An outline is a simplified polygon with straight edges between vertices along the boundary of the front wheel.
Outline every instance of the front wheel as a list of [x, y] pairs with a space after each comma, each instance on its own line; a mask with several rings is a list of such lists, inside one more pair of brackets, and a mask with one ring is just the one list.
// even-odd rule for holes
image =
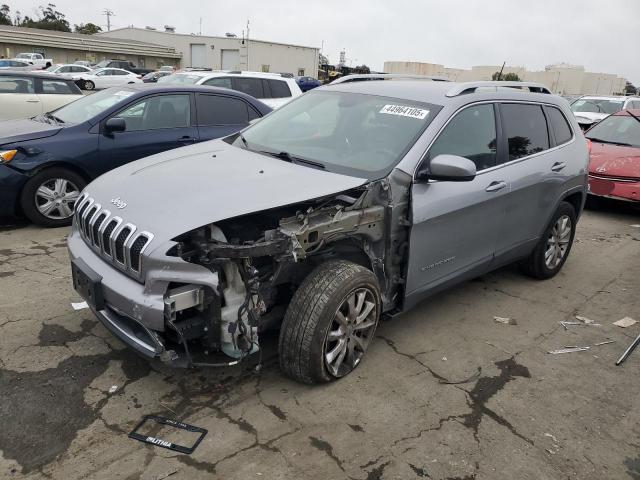
[[355, 369], [361, 362], [374, 335], [380, 314], [381, 305], [379, 287], [376, 277], [370, 270], [349, 261], [340, 260], [328, 262], [316, 268], [302, 283], [294, 295], [285, 315], [279, 336], [279, 359], [281, 370], [288, 376], [303, 383], [318, 383], [331, 381], [345, 376]]
[[26, 184], [21, 193], [21, 205], [24, 213], [33, 223], [46, 227], [58, 227], [70, 225], [75, 204], [86, 183], [82, 177], [71, 171], [61, 168], [49, 168], [33, 176]]
[[89, 80], [85, 80], [83, 86], [84, 84], [84, 89], [90, 91], [95, 89], [95, 83]]
[[571, 249], [575, 234], [576, 224], [576, 215], [574, 207], [567, 202], [562, 202], [556, 211], [550, 223], [533, 252], [521, 265], [525, 273], [535, 278], [542, 279], [550, 278], [556, 275], [565, 263]]

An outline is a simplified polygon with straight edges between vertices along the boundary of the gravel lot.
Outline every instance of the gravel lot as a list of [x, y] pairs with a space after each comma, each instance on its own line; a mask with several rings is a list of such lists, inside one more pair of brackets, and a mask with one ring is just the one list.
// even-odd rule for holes
[[[282, 377], [275, 362], [275, 338], [266, 338], [264, 369], [258, 374], [252, 369], [185, 371], [149, 364], [124, 348], [86, 310], [74, 311], [69, 304], [81, 300], [72, 290], [65, 241], [67, 229], [44, 230], [30, 226], [2, 227], [0, 236], [0, 478], [183, 479], [413, 479], [640, 479], [640, 348], [619, 368], [613, 363], [640, 331], [640, 323], [625, 329], [610, 324], [628, 315], [640, 320], [640, 227], [640, 213], [617, 203], [596, 211], [586, 211], [579, 225], [576, 244], [560, 276], [542, 283], [521, 276], [515, 268], [506, 268], [457, 287], [426, 302], [404, 316], [382, 324], [363, 364], [351, 376], [330, 385], [312, 387], [297, 384]], [[129, 440], [127, 434], [144, 414], [159, 414], [209, 429], [209, 433], [191, 456]], [[603, 324], [599, 326], [569, 326], [567, 331], [557, 322], [572, 319], [578, 313]], [[585, 352], [551, 356], [545, 352], [568, 345], [592, 346]], [[494, 322], [494, 316], [513, 318], [515, 325]], [[593, 346], [609, 339], [616, 343]]]

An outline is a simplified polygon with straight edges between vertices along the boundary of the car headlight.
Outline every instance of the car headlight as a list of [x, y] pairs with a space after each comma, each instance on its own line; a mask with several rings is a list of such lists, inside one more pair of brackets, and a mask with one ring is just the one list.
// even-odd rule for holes
[[0, 151], [0, 163], [7, 163], [11, 161], [13, 159], [17, 152], [18, 151], [14, 149], [12, 150], [8, 150]]

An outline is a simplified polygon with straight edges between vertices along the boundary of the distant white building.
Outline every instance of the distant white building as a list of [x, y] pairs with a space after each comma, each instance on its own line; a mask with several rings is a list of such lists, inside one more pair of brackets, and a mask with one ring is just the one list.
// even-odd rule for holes
[[[561, 63], [546, 66], [544, 71], [529, 71], [525, 67], [515, 66], [505, 66], [502, 74], [515, 73], [521, 80], [540, 83], [544, 84], [555, 93], [563, 95], [580, 95], [589, 94], [610, 95], [624, 92], [627, 80], [615, 74], [586, 72], [584, 67], [565, 63]], [[448, 68], [438, 64], [416, 62], [386, 61], [384, 65], [384, 72], [389, 73], [411, 74], [446, 77], [453, 81], [474, 81], [491, 80], [494, 73], [499, 71], [503, 66], [474, 66], [470, 69], [464, 69]]]
[[160, 31], [148, 28], [125, 27], [97, 34], [101, 37], [114, 37], [170, 47], [181, 55], [178, 67], [200, 67], [227, 70], [244, 70], [279, 73], [289, 73], [295, 75], [317, 76], [319, 49], [312, 47], [227, 36], [222, 37], [175, 33], [175, 31]]

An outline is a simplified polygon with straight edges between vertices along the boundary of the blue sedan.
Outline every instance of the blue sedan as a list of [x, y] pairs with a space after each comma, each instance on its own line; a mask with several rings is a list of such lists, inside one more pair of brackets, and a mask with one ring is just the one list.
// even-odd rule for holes
[[135, 160], [178, 147], [233, 134], [271, 111], [270, 107], [251, 97], [240, 92], [215, 87], [127, 85], [104, 90], [84, 97], [52, 112], [29, 119], [0, 122], [0, 217], [25, 216], [33, 222], [42, 226], [55, 227], [70, 224], [75, 202], [86, 184], [103, 173]]
[[320, 81], [314, 78], [306, 76], [299, 76], [301, 77], [296, 77], [296, 81], [301, 90], [304, 92], [308, 91], [321, 85]]

